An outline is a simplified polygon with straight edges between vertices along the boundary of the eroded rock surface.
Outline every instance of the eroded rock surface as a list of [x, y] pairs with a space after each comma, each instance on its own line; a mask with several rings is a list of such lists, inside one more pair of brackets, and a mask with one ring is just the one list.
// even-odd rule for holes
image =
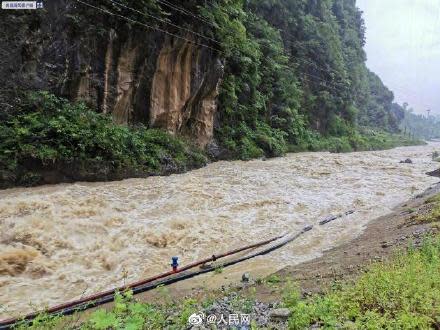
[[[8, 16], [0, 25], [15, 35], [14, 40], [0, 40], [0, 48], [9, 50], [8, 56], [3, 56], [3, 67], [12, 73], [10, 81], [12, 85], [22, 87], [27, 90], [48, 90], [72, 100], [83, 100], [92, 108], [100, 112], [112, 114], [115, 122], [121, 124], [143, 124], [151, 127], [162, 128], [174, 134], [181, 134], [203, 147], [210, 143], [213, 135], [214, 117], [217, 107], [216, 99], [223, 72], [223, 65], [219, 58], [219, 54], [210, 48], [200, 46], [200, 40], [196, 40], [193, 34], [172, 36], [153, 30], [128, 26], [125, 22], [113, 21], [106, 16], [96, 17], [93, 25], [72, 21], [72, 17], [81, 16], [70, 1], [48, 2], [45, 12], [39, 12], [32, 16], [18, 14]], [[11, 23], [17, 21], [22, 28], [12, 32]]]
[[[201, 146], [205, 146], [212, 140], [214, 115], [217, 108], [216, 101], [219, 85], [223, 70], [222, 64], [218, 61], [214, 61], [197, 46], [188, 42], [178, 42], [166, 41], [159, 55], [151, 89], [150, 116], [150, 125], [167, 129], [170, 133], [179, 133], [190, 136]], [[211, 62], [210, 68], [204, 67]]]

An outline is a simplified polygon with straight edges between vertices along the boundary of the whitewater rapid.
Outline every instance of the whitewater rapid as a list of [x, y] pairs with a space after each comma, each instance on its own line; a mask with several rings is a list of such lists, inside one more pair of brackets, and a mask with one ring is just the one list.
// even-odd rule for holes
[[[285, 157], [266, 160], [219, 162], [185, 174], [103, 183], [81, 183], [0, 190], [0, 318], [39, 309], [168, 270], [171, 256], [179, 256], [182, 264], [288, 232], [300, 230], [305, 224], [315, 224], [326, 216], [351, 210], [355, 213], [324, 226], [318, 226], [295, 242], [261, 259], [275, 271], [287, 265], [292, 265], [318, 256], [325, 250], [348, 241], [359, 235], [369, 221], [388, 212], [398, 204], [423, 191], [439, 180], [424, 173], [440, 166], [431, 160], [431, 153], [435, 150], [440, 151], [440, 142], [427, 145], [398, 148], [392, 150], [341, 154], [332, 154], [324, 152], [290, 154]], [[407, 158], [412, 158], [413, 164], [398, 163]]]

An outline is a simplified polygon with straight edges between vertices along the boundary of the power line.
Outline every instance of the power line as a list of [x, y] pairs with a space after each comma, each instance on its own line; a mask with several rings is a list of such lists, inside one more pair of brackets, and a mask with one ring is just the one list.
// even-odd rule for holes
[[[220, 53], [224, 53], [222, 51], [204, 44], [195, 42], [186, 38], [180, 36], [162, 29], [155, 27], [149, 25], [132, 19], [122, 15], [114, 13], [110, 11], [90, 4], [84, 1], [80, 0], [75, 0], [78, 2], [89, 7], [100, 11], [113, 16], [119, 17], [126, 20], [131, 22], [148, 28], [149, 29], [156, 30], [161, 32], [175, 37], [186, 41], [193, 44], [208, 48], [212, 50]], [[307, 73], [300, 73], [307, 76], [320, 82], [320, 86], [339, 92], [343, 90], [340, 89], [327, 80], [318, 77]], [[301, 77], [296, 77], [304, 83], [307, 81]], [[239, 50], [238, 48], [235, 49]]]
[[150, 17], [152, 18], [160, 21], [182, 30], [192, 33], [202, 38], [209, 40], [218, 44], [220, 45], [222, 44], [218, 41], [212, 38], [206, 36], [187, 28], [179, 26], [159, 17], [153, 15], [145, 12], [141, 12], [141, 11], [114, 0], [109, 0], [109, 1], [118, 6], [118, 5], [125, 8], [138, 13], [146, 17]]
[[309, 64], [309, 65], [314, 66], [314, 68], [325, 73], [332, 73], [336, 75], [341, 75], [341, 72], [338, 72], [330, 68], [324, 68], [317, 63], [316, 62], [312, 62], [302, 58], [295, 58], [291, 60], [297, 62]]
[[[169, 7], [191, 16], [197, 18], [206, 23], [214, 27], [216, 27], [215, 25], [192, 12], [176, 5], [171, 5], [168, 1], [164, 0], [157, 0], [157, 2], [164, 4]], [[312, 62], [305, 59], [295, 59], [295, 62], [301, 62], [306, 63], [313, 66], [319, 70], [325, 73], [331, 72], [338, 76], [342, 74], [331, 68], [324, 68], [316, 63], [317, 62]], [[296, 42], [291, 39], [286, 39], [304, 50], [309, 51], [311, 50], [302, 45], [298, 45]], [[324, 81], [328, 84], [331, 84], [328, 80], [324, 80], [315, 76], [314, 77], [315, 79], [319, 79], [320, 81]], [[282, 31], [290, 37], [293, 37], [283, 30], [273, 27], [279, 31]], [[311, 77], [313, 76], [306, 73], [302, 73]], [[238, 48], [234, 47], [236, 50], [240, 50]], [[337, 86], [335, 85], [332, 84], [333, 86]]]
[[[325, 69], [321, 67], [315, 62], [308, 61], [304, 59], [297, 58], [293, 58], [295, 59], [292, 59], [293, 64], [297, 64], [300, 65], [305, 63], [308, 64], [313, 65], [320, 71], [328, 74], [331, 73], [332, 73], [338, 76], [341, 74], [331, 69]], [[303, 73], [307, 75], [312, 76], [311, 74], [303, 72]], [[316, 78], [323, 79], [321, 78], [314, 76]], [[335, 82], [340, 84], [342, 82]], [[328, 82], [329, 82], [328, 80], [324, 79], [325, 80]]]
[[[309, 76], [314, 82], [314, 83], [320, 85], [318, 86], [324, 87], [328, 89], [332, 90], [336, 92], [342, 92], [343, 90], [336, 87], [331, 87], [335, 85], [328, 83], [328, 81], [317, 78], [314, 78], [314, 76], [310, 76], [306, 74], [303, 73], [303, 75]], [[307, 81], [304, 77], [298, 76], [297, 78], [303, 83], [308, 83], [311, 81]]]
[[186, 41], [193, 44], [207, 48], [220, 53], [224, 53], [220, 50], [212, 47], [201, 43], [198, 43], [178, 35], [167, 31], [160, 28], [154, 27], [150, 25], [137, 21], [122, 15], [111, 12], [105, 9], [103, 9], [85, 2], [81, 0], [75, 0], [78, 2], [91, 8], [93, 8], [100, 11], [110, 15], [113, 16], [119, 17], [135, 24], [138, 24], [153, 30], [159, 31], [166, 34]]
[[157, 2], [162, 3], [172, 8], [176, 8], [180, 10], [183, 13], [192, 14], [197, 15], [195, 14], [183, 7], [177, 6], [179, 5], [173, 4], [171, 3], [166, 0], [157, 0]]
[[158, 2], [164, 5], [177, 11], [192, 17], [197, 19], [213, 27], [216, 27], [213, 23], [197, 15], [190, 11], [176, 5], [172, 4], [165, 0], [155, 0]]
[[336, 88], [337, 89], [341, 88], [341, 92], [342, 90], [342, 88], [338, 86], [331, 81], [326, 80], [314, 75], [312, 75], [308, 73], [303, 72], [302, 74], [306, 75], [307, 76], [318, 80], [323, 81]]
[[[161, 3], [169, 7], [179, 11], [187, 15], [197, 18], [206, 23], [214, 27], [216, 27], [215, 25], [210, 22], [205, 20], [199, 16], [192, 12], [176, 5], [171, 5], [168, 1], [164, 0], [157, 0], [157, 2]], [[297, 61], [305, 63], [312, 65], [321, 71], [325, 73], [333, 72], [336, 75], [340, 75], [341, 73], [336, 71], [331, 68], [324, 68], [319, 65], [315, 62], [308, 61], [304, 59], [294, 59]], [[308, 51], [310, 50], [301, 45], [303, 49]], [[296, 44], [297, 43], [290, 39], [287, 40], [289, 41]], [[326, 83], [330, 83], [330, 82], [326, 80], [322, 80], [326, 82]], [[315, 76], [314, 78], [320, 79], [320, 81], [322, 79]], [[216, 40], [214, 41], [218, 43], [218, 44], [222, 44]], [[236, 50], [240, 50], [238, 48], [234, 47]], [[280, 29], [279, 29], [277, 30], [280, 31], [284, 31]], [[312, 76], [309, 74], [303, 73], [310, 76]], [[287, 34], [285, 31], [285, 34]], [[112, 1], [114, 0], [109, 0]]]

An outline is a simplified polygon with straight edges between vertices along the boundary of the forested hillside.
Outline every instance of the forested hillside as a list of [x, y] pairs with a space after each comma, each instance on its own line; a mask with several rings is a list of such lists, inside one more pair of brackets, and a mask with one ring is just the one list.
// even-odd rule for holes
[[406, 103], [401, 106], [394, 103], [393, 105], [393, 109], [402, 115], [402, 119], [400, 125], [401, 130], [404, 135], [413, 136], [417, 138], [428, 140], [432, 139], [436, 139], [440, 138], [440, 118], [434, 115], [430, 115], [416, 114], [412, 108]]
[[[105, 179], [180, 171], [203, 164], [203, 157], [189, 145], [205, 150], [211, 159], [249, 158], [279, 156], [290, 150], [328, 150], [336, 152], [385, 148], [410, 141], [400, 141], [389, 134], [397, 133], [403, 116], [392, 107], [393, 94], [365, 64], [365, 24], [354, 0], [250, 0], [186, 1], [144, 0], [135, 2], [124, 0], [65, 0], [47, 3], [44, 10], [30, 13], [22, 11], [2, 11], [0, 23], [2, 59], [0, 75], [4, 83], [0, 92], [1, 122], [1, 182], [27, 184], [78, 179]], [[164, 133], [146, 132], [151, 128], [163, 130], [185, 140], [179, 143]], [[40, 171], [63, 172], [50, 180]], [[180, 145], [178, 153], [174, 152], [176, 143]]]
[[201, 11], [219, 27], [213, 31], [213, 37], [220, 39], [226, 52], [226, 71], [220, 99], [221, 128], [216, 132], [221, 141], [232, 149], [241, 148], [247, 151], [262, 149], [279, 155], [285, 143], [296, 145], [307, 143], [312, 146], [317, 135], [340, 137], [352, 137], [352, 147], [356, 147], [356, 132], [361, 127], [375, 127], [391, 132], [398, 132], [399, 118], [391, 111], [393, 93], [384, 86], [379, 77], [367, 69], [365, 63], [366, 57], [363, 48], [365, 41], [365, 28], [361, 13], [353, 0], [300, 1], [250, 1], [245, 4], [241, 1], [229, 1], [212, 5]]

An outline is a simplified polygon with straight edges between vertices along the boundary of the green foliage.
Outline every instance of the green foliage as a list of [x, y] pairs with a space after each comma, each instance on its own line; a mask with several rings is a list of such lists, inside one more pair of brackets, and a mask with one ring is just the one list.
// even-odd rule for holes
[[361, 112], [359, 118], [359, 124], [366, 126], [370, 126], [393, 132], [399, 131], [398, 125], [402, 118], [400, 113], [395, 109], [393, 103], [394, 95], [383, 83], [379, 77], [368, 69], [366, 72], [366, 78], [368, 82], [365, 87], [367, 94], [363, 100], [362, 109], [365, 110]]
[[136, 330], [176, 329], [183, 329], [187, 327], [189, 316], [198, 311], [199, 305], [195, 299], [186, 299], [178, 305], [172, 304], [156, 305], [145, 303], [141, 303], [135, 300], [131, 291], [121, 293], [116, 293], [114, 303], [112, 309], [99, 309], [81, 319], [76, 315], [64, 317], [58, 317], [48, 316], [44, 314], [37, 317], [37, 319], [30, 324], [24, 323], [18, 326], [18, 329], [54, 329], [52, 328], [67, 329], [98, 330], [117, 329]]
[[216, 267], [214, 270], [214, 274], [222, 274], [224, 269], [222, 268], [224, 267]]
[[412, 250], [408, 254], [399, 256], [390, 263], [380, 263], [374, 265], [353, 284], [346, 284], [323, 295], [316, 295], [306, 300], [299, 300], [297, 291], [293, 291], [292, 298], [287, 297], [285, 303], [293, 312], [289, 322], [289, 329], [303, 329], [317, 323], [322, 328], [365, 329], [429, 329], [438, 327], [440, 320], [440, 302], [438, 298], [440, 294], [440, 238], [426, 241], [420, 250]]
[[[365, 28], [361, 13], [353, 1], [343, 0], [307, 1], [268, 0], [264, 1], [219, 0], [201, 9], [202, 14], [215, 24], [214, 35], [222, 44], [226, 57], [225, 75], [219, 99], [219, 123], [215, 134], [220, 143], [235, 157], [246, 159], [263, 156], [278, 156], [286, 150], [303, 150], [305, 145], [310, 145], [312, 150], [327, 149], [339, 152], [354, 150], [375, 149], [377, 145], [376, 141], [366, 141], [357, 133], [359, 126], [370, 127], [392, 133], [398, 133], [401, 116], [393, 106], [393, 93], [386, 88], [378, 76], [368, 70], [365, 65], [366, 56], [363, 47], [365, 43]], [[317, 135], [320, 141], [315, 143]]]
[[[152, 0], [144, 0], [134, 3], [124, 0], [123, 4], [133, 7], [135, 11], [113, 4], [103, 4], [101, 8], [153, 25], [160, 23], [141, 14], [147, 13], [192, 29], [219, 41], [222, 52], [218, 54], [225, 63], [225, 71], [220, 88], [214, 136], [223, 149], [225, 157], [245, 159], [281, 156], [287, 151], [316, 150], [329, 150], [333, 152], [387, 148], [414, 142], [415, 135], [422, 138], [435, 136], [432, 124], [431, 130], [408, 110], [392, 103], [393, 95], [376, 75], [365, 67], [365, 28], [361, 13], [353, 0], [294, 1], [282, 0], [217, 0], [208, 2], [195, 0], [178, 3], [189, 11], [205, 17], [213, 26], [196, 23], [168, 8]], [[107, 116], [93, 112], [81, 103], [71, 103], [44, 92], [34, 94], [29, 102], [0, 111], [0, 188], [15, 185], [33, 185], [45, 182], [55, 172], [59, 181], [76, 180], [102, 180], [185, 171], [190, 168], [200, 166], [206, 162], [205, 157], [186, 143], [162, 131], [136, 127], [131, 128], [114, 125]], [[120, 32], [121, 39], [126, 33], [145, 34], [144, 29], [113, 16], [103, 15], [96, 17], [95, 9], [79, 6], [66, 13], [72, 35], [80, 34], [87, 40], [100, 40], [107, 43], [110, 27]], [[411, 129], [413, 133], [401, 138], [398, 134], [401, 120], [401, 130]], [[413, 132], [432, 132], [425, 135]]]
[[59, 316], [55, 316], [42, 313], [37, 316], [32, 322], [21, 321], [13, 328], [19, 330], [25, 329], [28, 330], [35, 330], [39, 329], [43, 330], [50, 329], [62, 328], [66, 322], [66, 318]]
[[113, 124], [110, 117], [90, 110], [82, 103], [72, 103], [45, 92], [32, 93], [28, 101], [23, 107], [20, 114], [9, 118], [0, 124], [0, 187], [14, 184], [31, 185], [41, 183], [41, 171], [56, 171], [74, 179], [115, 179], [129, 175], [133, 176], [184, 171], [188, 168], [203, 165], [206, 161], [205, 157], [195, 149], [189, 147], [182, 141], [160, 130], [148, 129], [141, 127], [131, 128]]
[[440, 138], [440, 119], [436, 116], [431, 115], [429, 116], [421, 114], [415, 114], [412, 108], [410, 108], [406, 102], [402, 106], [395, 104], [393, 105], [396, 112], [398, 112], [402, 118], [400, 125], [401, 131], [406, 135], [428, 140], [436, 138]]
[[428, 206], [428, 210], [420, 213], [410, 218], [415, 223], [428, 223], [439, 222], [440, 220], [440, 194], [438, 194], [426, 200], [425, 204], [429, 205]]
[[278, 275], [274, 274], [272, 275], [267, 278], [267, 282], [271, 284], [276, 284], [281, 282], [281, 278]]
[[336, 153], [343, 152], [379, 150], [389, 149], [401, 146], [405, 146], [423, 144], [424, 142], [399, 134], [394, 134], [367, 128], [360, 128], [357, 130], [353, 130], [344, 136], [323, 136], [317, 133], [309, 132], [300, 144], [294, 146], [290, 146], [289, 150], [293, 152], [304, 151], [308, 150], [313, 151], [328, 151]]
[[[122, 28], [125, 24], [130, 30], [137, 26], [133, 21], [145, 22], [150, 25], [157, 25], [158, 21], [151, 16], [155, 16], [166, 20], [169, 14], [163, 10], [157, 1], [153, 0], [140, 0], [135, 2], [127, 0], [120, 0], [113, 2], [103, 3], [99, 5], [102, 10], [124, 16], [129, 18], [134, 21], [123, 20], [118, 19], [114, 20], [110, 15], [97, 15], [97, 9], [83, 5], [79, 6], [65, 14], [69, 25], [72, 29], [72, 31], [83, 34], [96, 34], [105, 38], [109, 26], [112, 25], [116, 28]], [[141, 14], [147, 12], [150, 16]], [[134, 9], [129, 9], [129, 7]]]
[[198, 307], [197, 300], [193, 299], [186, 299], [181, 306], [179, 306], [180, 313], [179, 314], [179, 318], [176, 323], [180, 325], [183, 329], [186, 326], [190, 315], [197, 312]]
[[166, 315], [159, 307], [146, 304], [139, 303], [134, 300], [131, 291], [121, 294], [117, 293], [115, 296], [115, 300], [113, 309], [109, 311], [103, 309], [99, 309], [92, 314], [85, 323], [81, 325], [81, 329], [87, 330], [124, 329], [136, 330], [139, 329], [160, 329], [165, 327], [166, 323]]
[[221, 124], [216, 131], [216, 137], [223, 146], [230, 151], [233, 157], [247, 159], [264, 156], [280, 156], [287, 150], [287, 143], [297, 143], [304, 130], [304, 119], [298, 113], [300, 91], [297, 85], [295, 76], [288, 65], [288, 59], [284, 52], [284, 46], [279, 32], [268, 24], [264, 19], [253, 14], [245, 9], [242, 1], [236, 0], [226, 0], [223, 4], [215, 3], [210, 7], [203, 9], [203, 14], [216, 25], [215, 33], [217, 39], [221, 41], [226, 55], [225, 77], [223, 81], [219, 98], [219, 111]]

